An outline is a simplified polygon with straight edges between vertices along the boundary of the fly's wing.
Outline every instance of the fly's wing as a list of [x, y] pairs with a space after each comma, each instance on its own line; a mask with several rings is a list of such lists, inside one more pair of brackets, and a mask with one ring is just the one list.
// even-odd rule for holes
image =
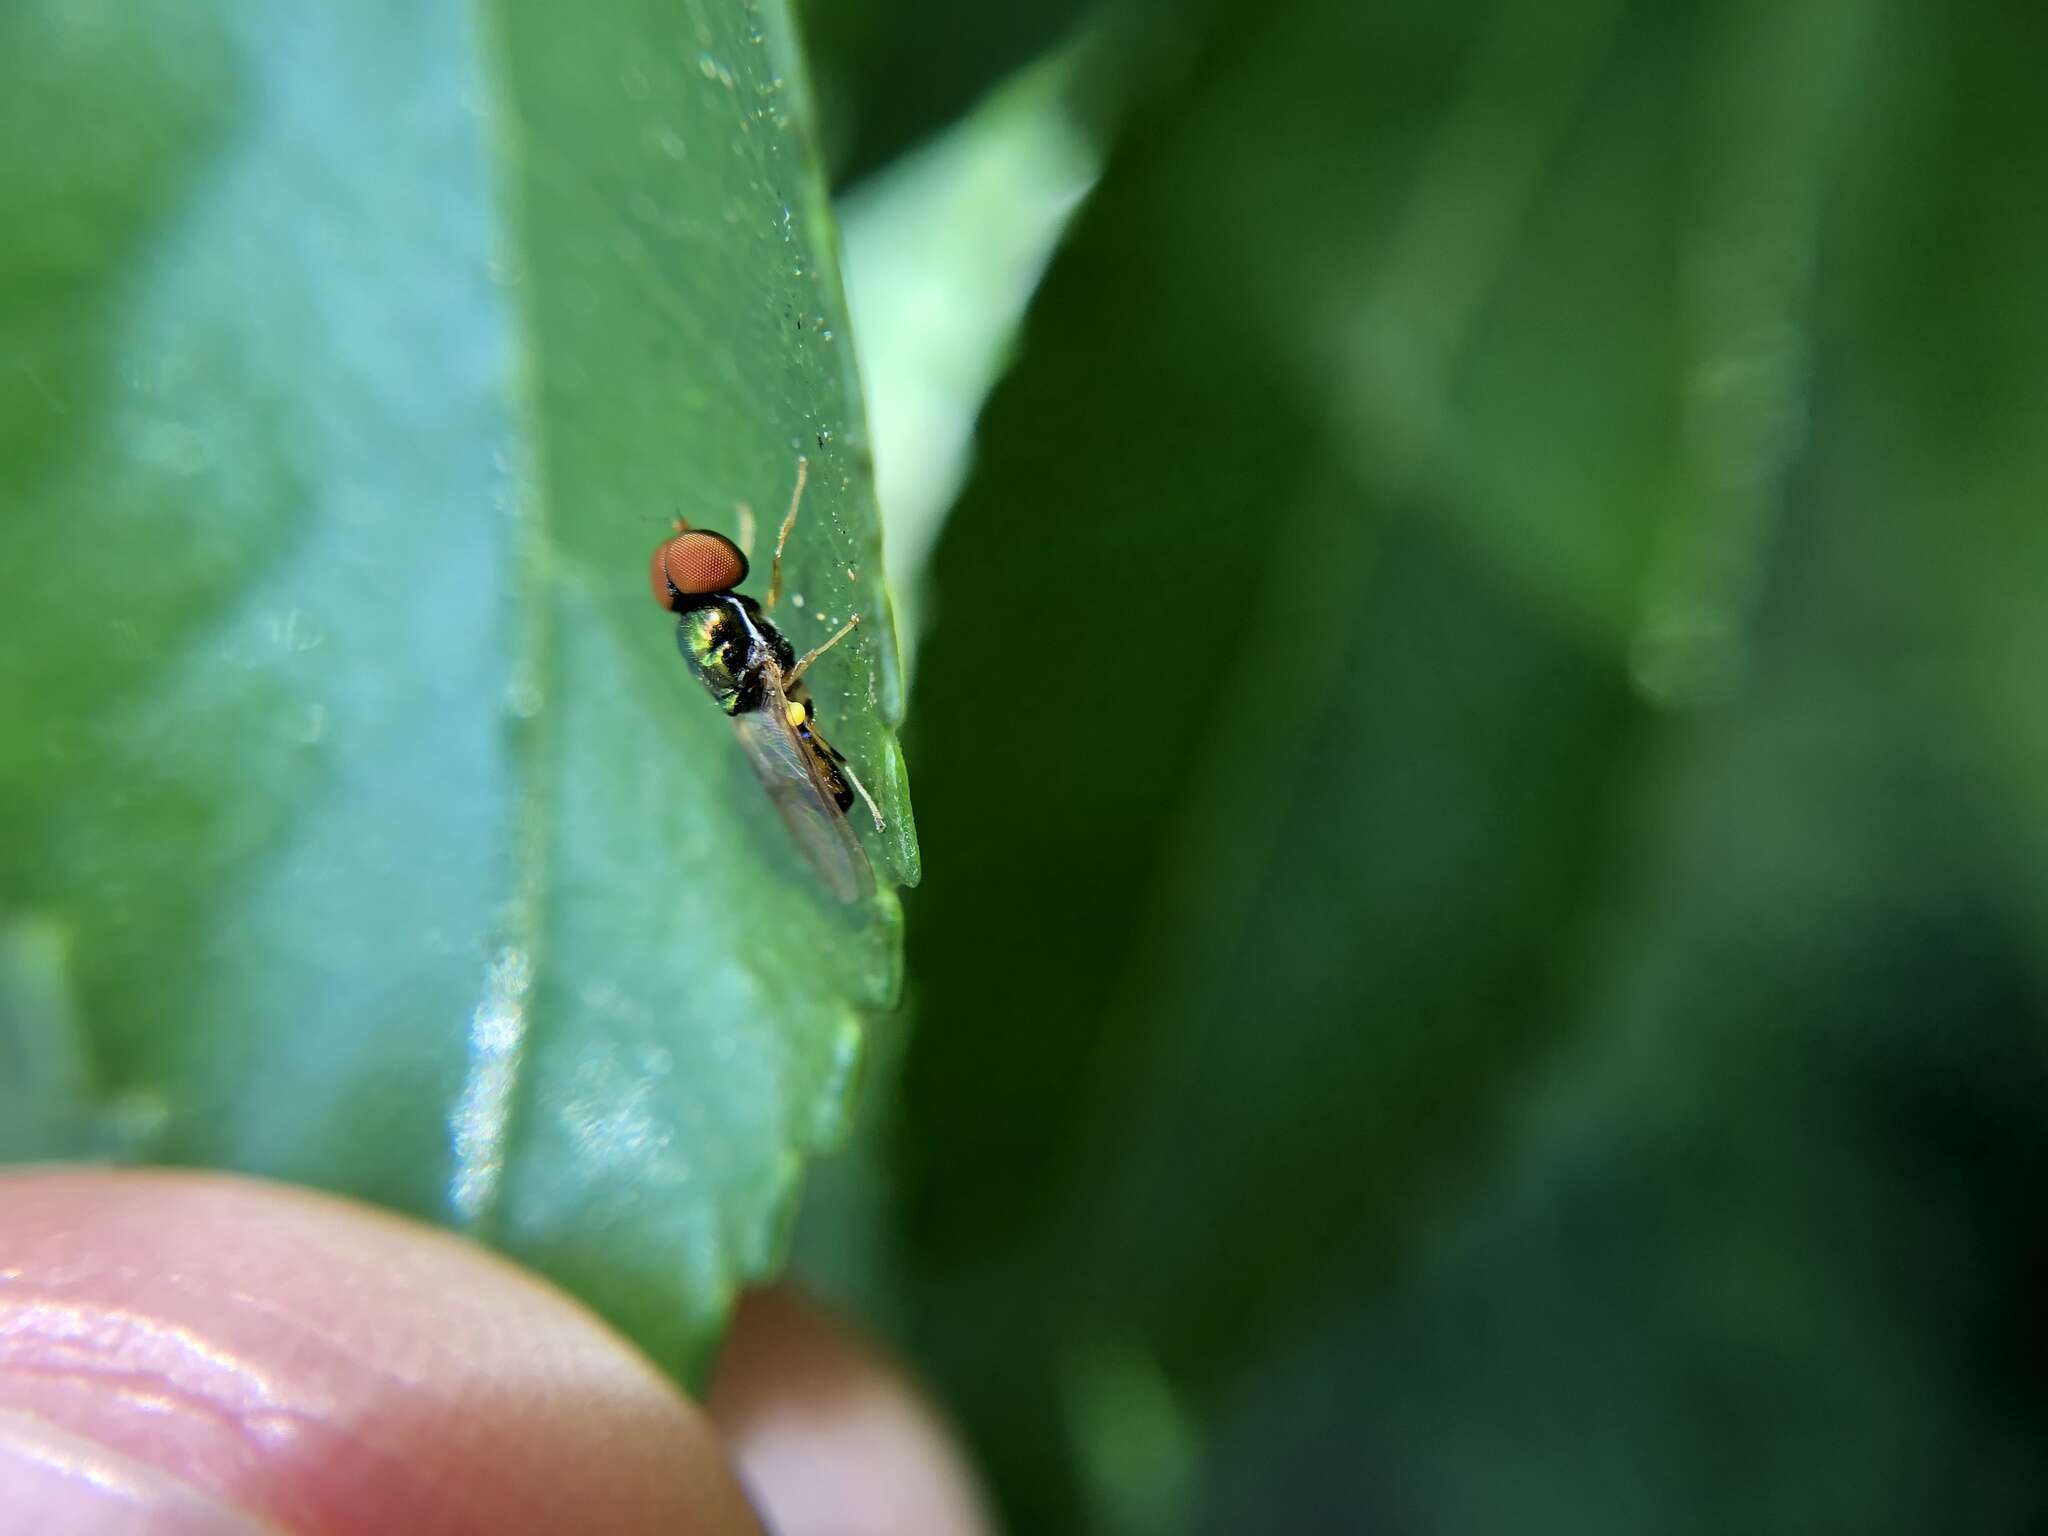
[[788, 701], [772, 661], [762, 668], [763, 688], [760, 706], [732, 717], [747, 756], [789, 832], [832, 894], [842, 902], [852, 902], [874, 893], [873, 875], [861, 846], [796, 731], [788, 724]]

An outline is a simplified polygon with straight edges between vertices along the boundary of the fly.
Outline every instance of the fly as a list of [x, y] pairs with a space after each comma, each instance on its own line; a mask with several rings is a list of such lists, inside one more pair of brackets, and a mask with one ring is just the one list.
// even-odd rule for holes
[[649, 578], [656, 602], [679, 616], [678, 647], [693, 672], [732, 721], [747, 757], [791, 835], [835, 898], [850, 903], [873, 893], [875, 884], [868, 861], [846, 818], [858, 793], [879, 832], [886, 826], [878, 808], [844, 757], [818, 730], [815, 709], [802, 679], [813, 663], [859, 626], [858, 612], [824, 642], [801, 656], [768, 617], [780, 598], [782, 552], [796, 520], [807, 477], [807, 460], [799, 457], [793, 499], [777, 536], [767, 597], [760, 603], [735, 591], [750, 572], [746, 554], [725, 535], [677, 521], [675, 534], [654, 549]]

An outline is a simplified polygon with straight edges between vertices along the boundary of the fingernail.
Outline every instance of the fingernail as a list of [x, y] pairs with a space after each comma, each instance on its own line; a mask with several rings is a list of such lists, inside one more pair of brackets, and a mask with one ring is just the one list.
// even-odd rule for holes
[[276, 1530], [160, 1471], [25, 1413], [0, 1409], [0, 1536], [42, 1536], [59, 1531], [71, 1536], [280, 1536]]

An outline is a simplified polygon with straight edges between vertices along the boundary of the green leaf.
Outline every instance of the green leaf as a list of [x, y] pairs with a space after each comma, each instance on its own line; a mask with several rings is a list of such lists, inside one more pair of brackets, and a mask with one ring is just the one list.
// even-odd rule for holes
[[[118, 1144], [129, 1157], [233, 1167], [334, 1188], [468, 1228], [568, 1285], [678, 1371], [702, 1363], [736, 1282], [773, 1265], [803, 1156], [838, 1133], [866, 1012], [889, 1005], [900, 986], [897, 884], [918, 874], [896, 726], [902, 700], [855, 372], [796, 42], [781, 2], [561, 8], [515, 0], [470, 9], [382, 4], [293, 14], [227, 0], [162, 9], [48, 0], [0, 17], [0, 465], [11, 555], [0, 575], [0, 1112], [32, 1101], [50, 1130], [7, 1154]], [[884, 806], [889, 832], [865, 838], [885, 893], [842, 909], [805, 868], [646, 591], [646, 556], [676, 514], [731, 532], [749, 502], [760, 552], [786, 506], [800, 453], [811, 471], [777, 616], [802, 647], [854, 612], [867, 624], [811, 673], [822, 719]]]
[[[907, 1059], [896, 1164], [904, 1319], [1021, 1529], [2016, 1529], [2039, 1523], [2041, 1392], [2022, 1351], [2039, 1290], [2046, 709], [2042, 708], [2048, 205], [2030, 192], [2048, 155], [2037, 87], [2047, 37], [2022, 7], [1415, 5], [1241, 7], [1180, 92], [1113, 157], [981, 422], [981, 471], [939, 541], [916, 734], [924, 824], [949, 855], [912, 908], [912, 975], [922, 1006], [975, 1029], [920, 1031]], [[987, 811], [989, 762], [1026, 790], [1027, 838]], [[1051, 713], [1090, 744], [1085, 765], [1043, 739]], [[1084, 579], [1041, 582], [1047, 550], [1087, 559]]]
[[861, 184], [843, 200], [849, 301], [859, 322], [881, 500], [888, 529], [888, 577], [897, 601], [907, 662], [915, 659], [925, 565], [940, 527], [966, 476], [976, 415], [1010, 357], [1024, 310], [1061, 236], [1099, 173], [1100, 155], [1069, 100], [1085, 50], [1072, 45], [1021, 71], [945, 133]]
[[831, 158], [842, 179], [857, 179], [881, 168], [971, 110], [984, 93], [1046, 51], [1095, 9], [1084, 0], [1039, 0], [1023, 5], [960, 5], [947, 0], [805, 0], [799, 7], [817, 59]]

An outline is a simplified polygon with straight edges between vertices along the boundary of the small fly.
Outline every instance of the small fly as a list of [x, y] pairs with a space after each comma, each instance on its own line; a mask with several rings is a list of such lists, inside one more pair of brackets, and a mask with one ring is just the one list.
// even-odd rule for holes
[[749, 576], [747, 555], [727, 536], [677, 520], [675, 534], [654, 549], [649, 568], [653, 595], [663, 608], [679, 615], [678, 647], [694, 673], [733, 722], [745, 753], [791, 835], [835, 898], [850, 903], [873, 893], [875, 884], [868, 861], [846, 818], [858, 792], [879, 832], [886, 826], [878, 808], [842, 754], [820, 734], [804, 676], [814, 662], [860, 624], [858, 612], [823, 643], [800, 656], [767, 616], [780, 599], [782, 553], [796, 520], [807, 477], [807, 460], [798, 458], [795, 489], [776, 542], [767, 597], [760, 603], [733, 590]]

